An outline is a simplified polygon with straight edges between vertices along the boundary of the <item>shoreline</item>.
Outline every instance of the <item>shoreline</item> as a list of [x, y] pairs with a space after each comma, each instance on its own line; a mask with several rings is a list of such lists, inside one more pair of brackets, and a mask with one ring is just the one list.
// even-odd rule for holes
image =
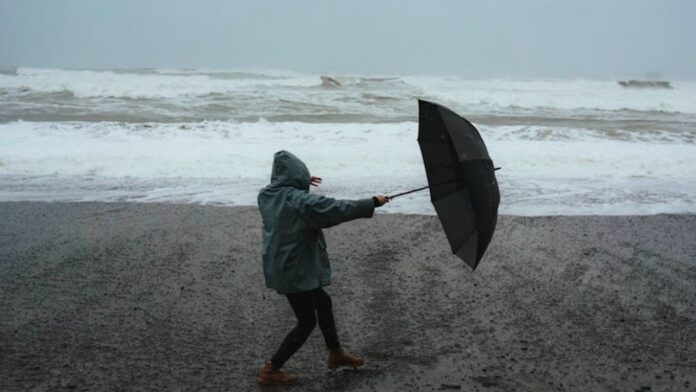
[[[199, 202], [169, 201], [137, 201], [133, 200], [123, 201], [88, 200], [84, 201], [66, 200], [0, 200], [0, 205], [6, 204], [67, 205], [82, 205], [86, 206], [97, 205], [139, 205], [169, 207], [173, 208], [178, 207], [187, 208], [187, 206], [193, 207], [246, 210], [247, 209], [258, 210], [257, 205], [245, 204], [230, 204], [214, 202], [203, 203]], [[696, 216], [696, 212], [686, 211], [671, 211], [669, 212], [643, 213], [589, 214], [560, 214], [556, 213], [548, 214], [527, 214], [499, 213], [498, 216], [505, 219], [509, 218], [513, 219], [518, 218], [576, 218], [580, 219], [585, 218], [622, 218], [664, 216]], [[375, 216], [380, 215], [411, 217], [437, 217], [435, 210], [433, 208], [431, 213], [405, 212], [387, 212], [383, 209], [375, 209]], [[328, 195], [327, 196], [339, 199], [354, 199], [356, 198]]]
[[[342, 345], [368, 359], [365, 369], [327, 372], [321, 334], [316, 329], [302, 349], [285, 366], [299, 375], [301, 390], [433, 390], [458, 387], [464, 390], [508, 391], [519, 390], [690, 390], [696, 385], [696, 286], [696, 245], [693, 240], [695, 214], [667, 214], [632, 216], [501, 216], [490, 248], [475, 273], [452, 254], [435, 215], [377, 214], [373, 219], [353, 221], [325, 231], [334, 274], [333, 283], [327, 290], [332, 298]], [[0, 202], [0, 357], [0, 390], [247, 390], [255, 388], [254, 374], [295, 322], [287, 300], [264, 287], [260, 259], [260, 219], [256, 208], [159, 203], [47, 202]]]

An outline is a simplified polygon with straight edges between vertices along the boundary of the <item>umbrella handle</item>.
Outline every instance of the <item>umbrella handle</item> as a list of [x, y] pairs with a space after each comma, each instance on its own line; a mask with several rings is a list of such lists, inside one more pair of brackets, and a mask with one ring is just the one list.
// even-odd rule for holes
[[[457, 181], [457, 179], [452, 179], [454, 180], [450, 180], [443, 182], [427, 186], [422, 187], [404, 192], [393, 195], [386, 197], [390, 200], [395, 198], [401, 196], [416, 192], [435, 187], [451, 183]], [[496, 171], [502, 168], [501, 167], [497, 167], [493, 169]]]

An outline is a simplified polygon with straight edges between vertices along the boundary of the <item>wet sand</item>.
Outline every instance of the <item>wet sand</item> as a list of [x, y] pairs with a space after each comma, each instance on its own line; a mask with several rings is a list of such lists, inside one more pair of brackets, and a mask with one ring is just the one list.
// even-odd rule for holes
[[[367, 357], [365, 369], [329, 371], [324, 367], [326, 355], [318, 328], [286, 367], [300, 375], [300, 386], [270, 390], [321, 391], [327, 390], [600, 391], [693, 391], [696, 382], [696, 215], [561, 217], [501, 217], [490, 250], [475, 273], [451, 254], [437, 219], [433, 216], [379, 215], [372, 219], [352, 222], [325, 231], [334, 270], [334, 284], [327, 289], [333, 298], [339, 333], [344, 346]], [[105, 391], [130, 390], [177, 391], [255, 391], [254, 375], [263, 360], [269, 357], [295, 320], [285, 299], [264, 287], [260, 263], [260, 221], [256, 209], [188, 205], [0, 202], [0, 391]]]

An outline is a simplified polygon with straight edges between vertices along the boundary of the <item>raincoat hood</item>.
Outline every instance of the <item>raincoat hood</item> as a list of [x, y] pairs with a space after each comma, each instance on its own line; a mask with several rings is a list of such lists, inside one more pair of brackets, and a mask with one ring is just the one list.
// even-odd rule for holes
[[291, 153], [287, 151], [282, 150], [275, 153], [271, 177], [271, 187], [292, 187], [304, 190], [309, 190], [310, 184], [310, 173], [306, 166], [301, 160]]

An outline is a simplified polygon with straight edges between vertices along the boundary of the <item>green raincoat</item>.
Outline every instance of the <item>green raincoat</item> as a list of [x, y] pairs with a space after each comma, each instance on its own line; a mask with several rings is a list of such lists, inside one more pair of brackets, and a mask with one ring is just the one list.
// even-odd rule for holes
[[326, 247], [326, 243], [321, 229], [359, 218], [370, 218], [374, 212], [374, 203], [372, 199], [356, 200], [338, 200], [309, 193], [310, 174], [304, 163], [286, 150], [275, 153], [270, 185], [262, 189], [258, 197], [258, 203], [263, 222], [263, 266], [266, 285], [281, 294], [288, 294], [311, 290], [331, 284], [331, 269]]

